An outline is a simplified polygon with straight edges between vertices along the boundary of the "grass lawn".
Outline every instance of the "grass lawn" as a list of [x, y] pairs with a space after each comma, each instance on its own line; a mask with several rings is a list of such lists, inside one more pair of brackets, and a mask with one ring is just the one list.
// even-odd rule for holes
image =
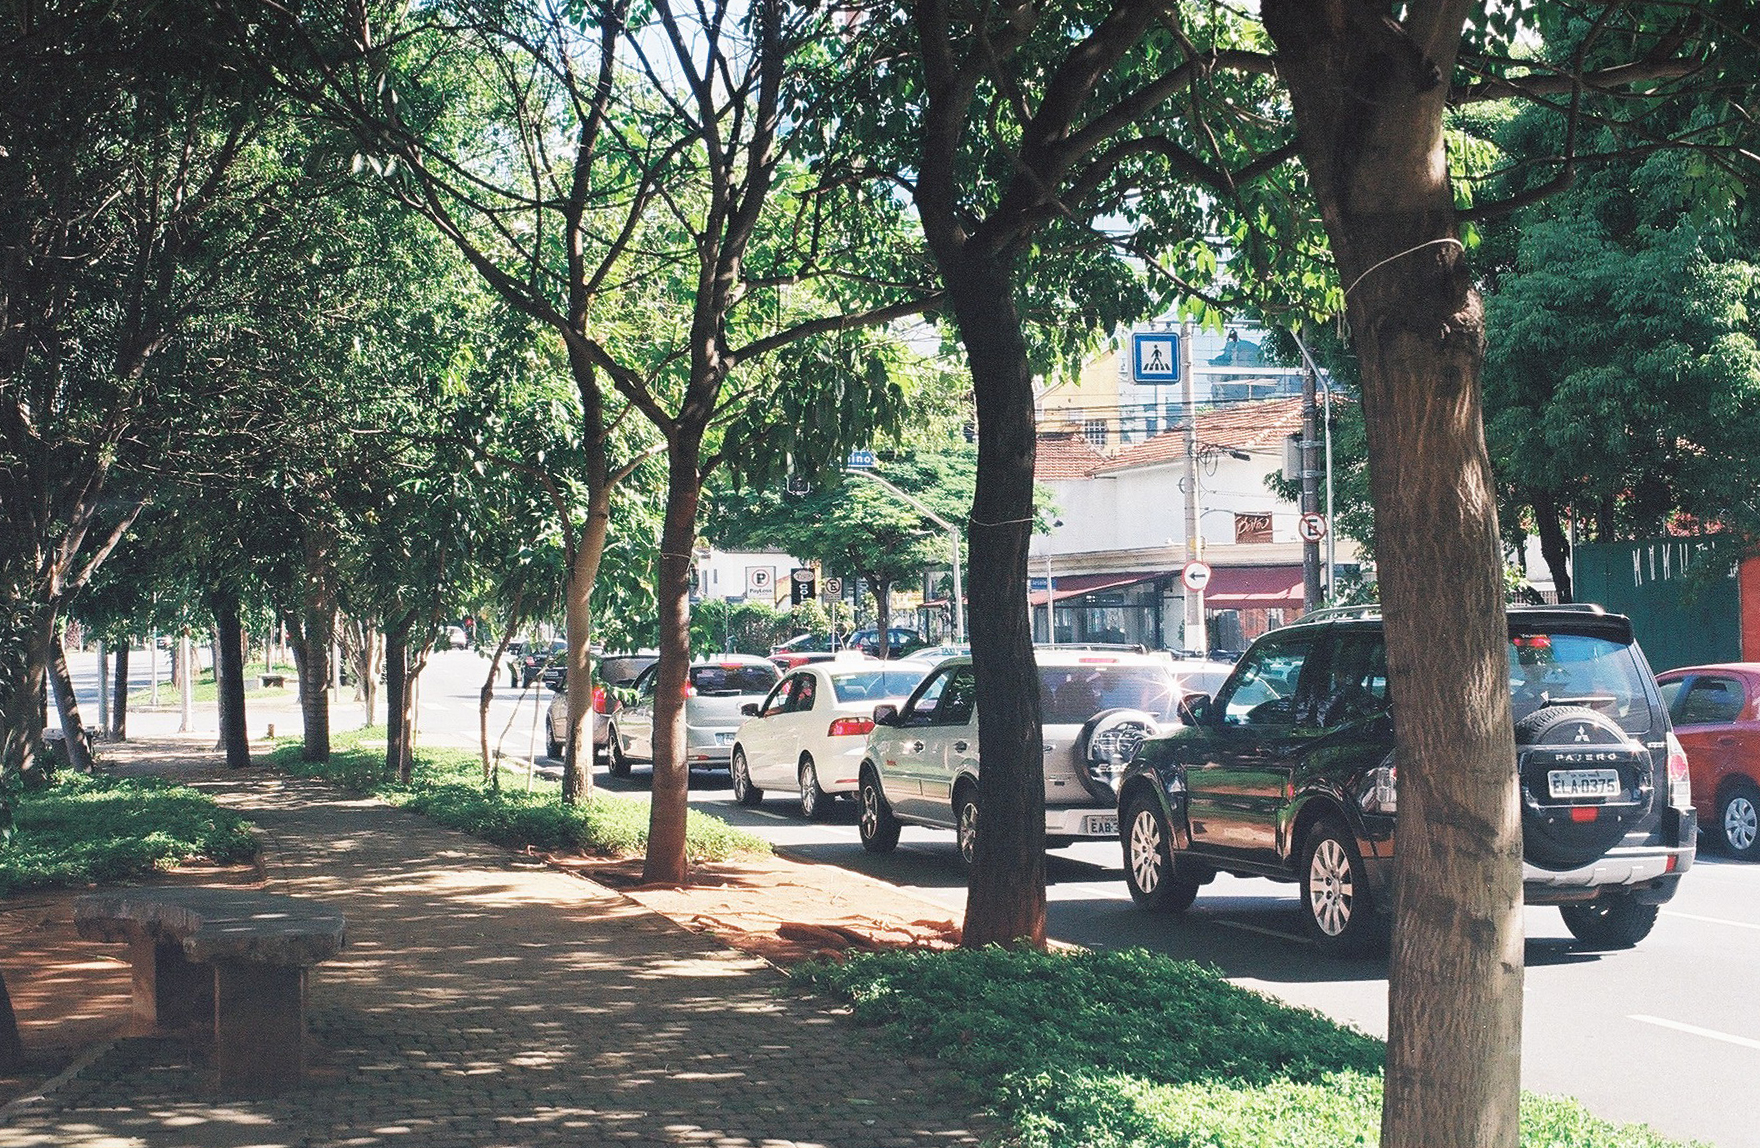
[[[247, 698], [273, 696], [297, 696], [297, 673], [295, 667], [277, 664], [272, 670], [264, 671], [261, 661], [247, 667], [244, 676]], [[175, 709], [181, 705], [181, 696], [178, 689], [167, 677], [160, 681], [158, 707], [151, 704], [151, 687], [130, 691], [127, 704], [131, 710]], [[218, 694], [216, 682], [212, 669], [204, 669], [197, 674], [192, 684], [192, 701], [197, 704], [218, 702]], [[265, 673], [282, 675], [287, 683], [281, 687], [261, 687], [261, 678]]]
[[221, 807], [196, 790], [151, 778], [88, 777], [63, 769], [49, 788], [19, 794], [15, 831], [10, 841], [0, 846], [0, 896], [26, 889], [94, 884], [138, 878], [185, 863], [204, 860], [223, 865], [251, 859], [259, 847], [244, 818]]
[[[601, 793], [577, 807], [561, 804], [556, 782], [536, 780], [532, 789], [503, 789], [484, 785], [480, 758], [472, 751], [446, 747], [417, 747], [411, 784], [405, 786], [387, 778], [384, 727], [332, 733], [330, 761], [321, 764], [301, 761], [299, 739], [279, 739], [269, 761], [290, 773], [324, 778], [360, 792], [369, 793], [504, 847], [623, 856], [641, 855], [646, 847], [650, 807], [648, 801]], [[687, 815], [686, 852], [693, 862], [722, 860], [739, 854], [768, 854], [769, 842], [694, 810]]]
[[[1230, 984], [1213, 970], [1141, 950], [1050, 954], [993, 948], [980, 951], [874, 953], [796, 967], [794, 978], [850, 1003], [858, 1020], [883, 1027], [889, 1039], [915, 1054], [935, 1056], [950, 1065], [1015, 1132], [1003, 1142], [1018, 1148], [1320, 1148], [1378, 1143], [1383, 1042], [1325, 1018]], [[1641, 1126], [1616, 1125], [1596, 1119], [1572, 1099], [1523, 1095], [1522, 1143], [1533, 1148], [1665, 1148], [1677, 1144]]]

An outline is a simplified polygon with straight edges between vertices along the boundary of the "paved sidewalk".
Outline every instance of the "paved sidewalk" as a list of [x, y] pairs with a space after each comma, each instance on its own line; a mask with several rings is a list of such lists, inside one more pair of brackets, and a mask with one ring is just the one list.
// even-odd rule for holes
[[315, 1066], [306, 1087], [265, 1101], [218, 1095], [199, 1051], [165, 1038], [127, 1038], [41, 1100], [0, 1123], [0, 1148], [375, 1148], [514, 1148], [525, 1145], [888, 1148], [892, 1146], [975, 1144], [993, 1130], [937, 1064], [906, 1062], [820, 1000], [797, 993], [769, 966], [683, 928], [598, 885], [542, 867], [416, 816], [309, 781], [255, 770], [198, 783], [266, 831], [265, 863], [271, 891], [322, 899], [347, 915], [348, 948], [312, 972], [309, 1011]]

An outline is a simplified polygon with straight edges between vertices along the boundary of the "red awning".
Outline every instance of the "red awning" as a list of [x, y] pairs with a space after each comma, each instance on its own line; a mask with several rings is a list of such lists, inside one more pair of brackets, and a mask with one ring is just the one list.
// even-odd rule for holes
[[[1120, 588], [1164, 576], [1165, 572], [1127, 572], [1071, 575], [1066, 577], [1057, 577], [1053, 569], [1052, 594], [1055, 601], [1062, 601], [1090, 593]], [[1046, 590], [1029, 591], [1029, 605], [1034, 606], [1043, 606], [1046, 599]]]
[[[1238, 567], [1213, 566], [1211, 579], [1205, 590], [1206, 610], [1282, 608], [1301, 608], [1304, 600], [1303, 571], [1302, 566], [1272, 566]], [[1173, 594], [1183, 593], [1178, 584], [1178, 571], [1142, 571], [1071, 575], [1057, 578], [1053, 570], [1054, 599], [1059, 602], [1091, 593], [1122, 588], [1158, 578], [1173, 579]], [[1043, 607], [1047, 593], [1041, 589], [1029, 591], [1029, 606]]]
[[1216, 567], [1205, 590], [1205, 606], [1207, 610], [1282, 608], [1301, 608], [1304, 601], [1304, 575], [1302, 566]]

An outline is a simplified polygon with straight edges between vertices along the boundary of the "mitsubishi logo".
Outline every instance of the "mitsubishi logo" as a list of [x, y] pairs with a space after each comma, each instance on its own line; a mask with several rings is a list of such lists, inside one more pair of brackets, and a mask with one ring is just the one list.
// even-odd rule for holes
[[1591, 739], [1589, 734], [1588, 727], [1584, 724], [1579, 724], [1573, 741], [1576, 743], [1588, 743]]

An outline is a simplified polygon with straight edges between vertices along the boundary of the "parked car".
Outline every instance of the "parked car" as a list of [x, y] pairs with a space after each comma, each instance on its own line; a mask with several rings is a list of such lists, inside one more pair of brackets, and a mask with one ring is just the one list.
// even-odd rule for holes
[[[1180, 693], [1168, 659], [1138, 654], [1042, 650], [1036, 652], [1043, 726], [1047, 845], [1054, 848], [1080, 839], [1107, 838], [1117, 834], [1118, 818], [1114, 783], [1140, 741], [1177, 724]], [[869, 852], [889, 852], [895, 847], [902, 823], [956, 830], [960, 858], [969, 864], [974, 854], [978, 829], [979, 728], [972, 659], [959, 656], [939, 663], [901, 706], [878, 705], [859, 774], [860, 838]]]
[[[641, 672], [658, 661], [658, 655], [654, 653], [605, 655], [595, 652], [591, 659], [595, 682], [626, 688], [631, 687]], [[542, 671], [541, 678], [544, 684], [553, 690], [561, 689], [567, 674], [567, 660], [565, 652], [552, 658], [550, 664]]]
[[1760, 663], [1729, 663], [1680, 668], [1658, 675], [1659, 689], [1688, 760], [1695, 810], [1716, 844], [1738, 860], [1760, 860]]
[[[593, 673], [592, 708], [594, 715], [592, 726], [593, 759], [595, 763], [607, 758], [610, 732], [610, 718], [622, 708], [621, 700], [613, 687], [631, 687], [639, 673], [659, 660], [656, 654], [595, 655], [592, 660]], [[546, 754], [553, 758], [563, 757], [567, 735], [566, 655], [543, 671], [542, 681], [554, 693], [547, 713]]]
[[907, 655], [910, 659], [934, 664], [951, 657], [969, 656], [971, 652], [970, 643], [958, 643], [923, 647], [912, 651]]
[[831, 660], [837, 652], [832, 636], [827, 633], [804, 634], [772, 647], [769, 656], [770, 660], [784, 671], [812, 662]]
[[565, 639], [530, 641], [523, 643], [520, 653], [509, 661], [510, 687], [516, 689], [528, 687], [540, 679], [543, 671], [559, 658], [566, 665], [567, 645]]
[[[780, 678], [779, 670], [765, 658], [734, 654], [696, 661], [688, 667], [685, 704], [685, 757], [688, 766], [726, 766], [730, 760], [732, 745], [742, 720], [741, 706], [765, 698]], [[615, 776], [629, 777], [633, 760], [653, 761], [654, 702], [660, 667], [658, 661], [640, 674], [633, 685], [636, 699], [611, 718], [609, 737], [610, 772]]]
[[[917, 630], [903, 627], [889, 627], [887, 632], [889, 640], [889, 656], [893, 658], [904, 657], [927, 644]], [[878, 628], [871, 628], [855, 632], [850, 638], [847, 645], [871, 656], [878, 657], [880, 653]]]
[[832, 661], [802, 666], [787, 674], [761, 703], [748, 703], [741, 708], [747, 719], [740, 725], [732, 751], [730, 767], [734, 798], [740, 805], [755, 806], [769, 789], [798, 791], [800, 812], [809, 820], [823, 816], [835, 795], [854, 792], [876, 704], [902, 702], [930, 669], [928, 664], [907, 661], [879, 662], [848, 651]]
[[[1213, 701], [1199, 696], [1188, 705], [1191, 726], [1145, 742], [1121, 781], [1120, 830], [1129, 892], [1143, 908], [1183, 912], [1218, 871], [1298, 883], [1306, 931], [1321, 950], [1356, 955], [1381, 943], [1390, 906], [1397, 782], [1381, 619], [1370, 610], [1334, 609], [1265, 635], [1252, 645]], [[1696, 827], [1685, 757], [1628, 619], [1589, 605], [1509, 609], [1509, 662], [1524, 840], [1524, 893], [1528, 904], [1558, 904], [1566, 925], [1579, 940], [1598, 947], [1629, 947], [1644, 937], [1694, 859]]]

